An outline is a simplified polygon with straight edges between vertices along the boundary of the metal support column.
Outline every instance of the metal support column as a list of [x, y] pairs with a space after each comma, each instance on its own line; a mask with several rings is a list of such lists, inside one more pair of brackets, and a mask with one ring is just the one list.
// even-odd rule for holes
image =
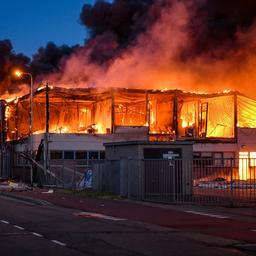
[[47, 82], [46, 85], [46, 91], [45, 89], [46, 97], [46, 120], [44, 144], [44, 172], [46, 178], [47, 171], [49, 167], [49, 86]]

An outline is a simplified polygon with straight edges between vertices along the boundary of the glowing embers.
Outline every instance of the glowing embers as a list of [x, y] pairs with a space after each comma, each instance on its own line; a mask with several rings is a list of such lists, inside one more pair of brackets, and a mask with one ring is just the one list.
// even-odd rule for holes
[[242, 180], [255, 180], [256, 176], [256, 152], [239, 152], [239, 179]]
[[66, 126], [62, 127], [62, 126], [58, 127], [52, 129], [52, 127], [50, 128], [50, 132], [53, 133], [70, 133], [70, 127]]

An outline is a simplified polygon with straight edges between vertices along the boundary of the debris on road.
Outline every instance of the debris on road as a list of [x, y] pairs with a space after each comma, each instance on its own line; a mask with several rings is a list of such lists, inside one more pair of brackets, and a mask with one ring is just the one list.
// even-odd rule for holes
[[31, 189], [30, 187], [25, 184], [21, 182], [16, 182], [11, 180], [5, 179], [6, 180], [2, 179], [0, 181], [0, 191], [25, 191]]
[[42, 194], [50, 194], [54, 193], [54, 190], [52, 189], [47, 190], [49, 191], [43, 191]]

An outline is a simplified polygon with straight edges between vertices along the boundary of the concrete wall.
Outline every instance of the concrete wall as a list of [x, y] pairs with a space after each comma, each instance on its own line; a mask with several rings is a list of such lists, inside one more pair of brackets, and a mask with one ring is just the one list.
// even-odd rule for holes
[[[94, 189], [104, 191], [115, 193], [129, 198], [144, 199], [150, 195], [160, 195], [158, 194], [172, 195], [176, 194], [191, 195], [192, 187], [192, 162], [193, 152], [191, 143], [163, 142], [135, 141], [133, 142], [127, 142], [111, 143], [105, 144], [106, 150], [106, 158], [105, 163], [103, 162], [95, 165], [93, 181], [94, 185]], [[183, 159], [172, 162], [169, 160], [163, 160], [163, 155], [159, 154], [159, 159], [145, 159], [144, 153], [144, 149], [160, 150], [164, 149], [166, 153], [178, 149], [181, 153], [179, 157]], [[173, 198], [169, 200], [175, 200]]]
[[[105, 150], [104, 143], [123, 141], [128, 141], [136, 139], [137, 140], [147, 140], [147, 133], [145, 129], [141, 129], [139, 133], [135, 133], [136, 130], [127, 129], [117, 134], [63, 134], [57, 134], [49, 133], [49, 150], [84, 150], [82, 151], [91, 150], [100, 151]], [[39, 144], [42, 139], [44, 139], [44, 134], [33, 134], [33, 151], [37, 150]], [[19, 142], [15, 147], [15, 151], [25, 151], [29, 148], [27, 138]]]
[[256, 129], [254, 128], [238, 128], [238, 138], [237, 149], [241, 151], [251, 151], [256, 152]]
[[212, 143], [208, 142], [196, 143], [193, 146], [193, 152], [235, 152], [235, 156], [239, 158], [239, 151], [247, 151], [256, 152], [256, 129], [254, 128], [237, 128], [237, 142], [233, 143], [224, 142], [222, 143]]
[[[107, 134], [103, 135], [91, 134], [49, 134], [49, 150], [94, 150], [96, 151], [105, 150], [104, 143], [118, 142], [125, 141], [134, 141], [138, 140], [143, 141], [147, 140], [148, 137], [146, 129], [139, 129], [139, 131], [137, 127], [127, 127], [122, 129], [119, 127], [116, 134]], [[193, 146], [193, 152], [236, 152], [242, 149], [246, 149], [246, 148], [250, 151], [256, 151], [256, 129], [250, 128], [237, 128], [237, 143], [230, 143], [226, 142], [218, 143], [212, 143], [208, 142], [196, 143]], [[120, 153], [120, 157], [127, 154], [126, 150], [129, 150], [129, 153], [133, 158], [135, 154], [138, 158], [143, 158], [141, 147], [155, 147], [151, 145], [141, 145], [137, 150], [135, 146], [131, 152], [131, 147], [128, 149], [124, 147], [119, 147]], [[20, 141], [15, 147], [15, 151], [27, 151], [29, 147], [28, 146], [28, 141], [29, 140], [25, 139]], [[44, 137], [44, 134], [33, 134], [33, 150], [36, 151], [40, 142]], [[186, 148], [184, 148], [184, 155], [190, 155], [190, 151], [186, 153]], [[169, 147], [169, 145], [164, 146], [164, 142], [160, 147]], [[178, 147], [178, 145], [172, 144], [172, 147]]]
[[106, 159], [115, 159], [130, 158], [135, 159], [139, 158], [140, 154], [139, 148], [138, 145], [131, 145], [129, 146], [125, 145], [121, 145], [117, 146], [113, 145], [111, 146], [107, 146], [106, 151]]
[[[145, 158], [144, 153], [144, 149], [166, 149], [166, 152], [171, 151], [176, 149], [180, 149], [181, 150], [181, 154], [180, 158], [187, 159], [192, 159], [193, 155], [193, 150], [192, 143], [176, 142], [161, 142], [141, 141], [130, 141], [126, 142], [108, 143], [104, 144], [106, 148], [106, 159], [120, 159], [124, 158], [129, 159], [143, 159]], [[161, 155], [160, 159], [164, 158]]]
[[237, 143], [209, 143], [211, 142], [206, 143], [202, 142], [203, 143], [195, 143], [193, 146], [193, 152], [236, 152], [238, 148], [238, 147]]

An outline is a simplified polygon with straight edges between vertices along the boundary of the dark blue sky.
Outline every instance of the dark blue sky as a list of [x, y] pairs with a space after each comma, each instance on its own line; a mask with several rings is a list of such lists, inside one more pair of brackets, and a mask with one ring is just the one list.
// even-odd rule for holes
[[83, 4], [93, 2], [93, 0], [8, 0], [2, 0], [0, 8], [0, 40], [7, 39], [11, 40], [16, 54], [21, 52], [29, 56], [35, 53], [40, 46], [45, 46], [46, 42], [53, 41], [58, 45], [65, 44], [71, 45], [78, 44], [82, 44], [87, 35], [85, 27], [79, 24], [79, 16]]

